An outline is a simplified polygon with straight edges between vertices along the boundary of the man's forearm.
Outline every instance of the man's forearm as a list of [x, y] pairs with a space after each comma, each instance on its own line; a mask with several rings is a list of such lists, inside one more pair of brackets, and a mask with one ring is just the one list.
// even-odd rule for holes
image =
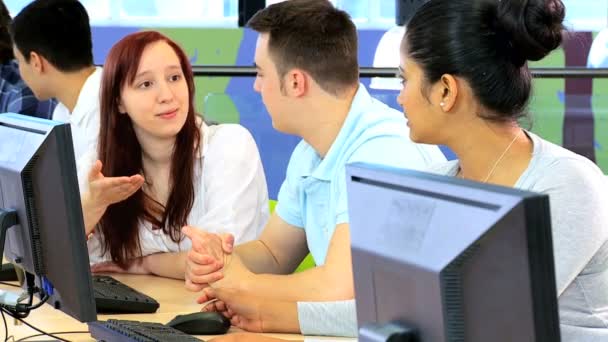
[[261, 240], [254, 240], [238, 246], [235, 248], [234, 253], [238, 255], [244, 265], [252, 272], [257, 274], [261, 273], [280, 274], [282, 270], [279, 264], [271, 252]]
[[211, 342], [240, 342], [244, 341], [251, 342], [284, 342], [288, 341], [293, 342], [304, 342], [304, 340], [288, 340], [267, 336], [261, 334], [253, 333], [230, 333], [228, 334], [219, 336], [208, 341]]
[[144, 261], [145, 265], [144, 266], [146, 270], [155, 275], [168, 278], [181, 279], [185, 279], [185, 267], [187, 255], [187, 250], [182, 252], [166, 253], [157, 253], [146, 256]]
[[332, 274], [323, 266], [319, 266], [302, 272], [285, 275], [263, 274], [256, 274], [245, 282], [244, 287], [247, 292], [258, 296], [263, 297], [286, 301], [325, 301], [348, 300], [354, 298], [354, 292], [352, 279], [345, 278], [338, 274]]
[[260, 314], [262, 315], [262, 328], [264, 332], [300, 334], [300, 327], [298, 315], [297, 302], [281, 301], [275, 301], [269, 300], [263, 307]]

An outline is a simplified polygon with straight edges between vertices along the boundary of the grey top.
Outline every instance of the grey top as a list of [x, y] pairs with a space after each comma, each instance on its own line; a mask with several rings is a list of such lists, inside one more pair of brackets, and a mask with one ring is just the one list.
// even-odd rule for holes
[[356, 337], [357, 333], [356, 309], [354, 300], [348, 300], [344, 301], [322, 302], [298, 302], [298, 314], [300, 327], [302, 335], [316, 335], [333, 336]]
[[[587, 159], [556, 145], [542, 139], [533, 133], [527, 132], [533, 143], [533, 155], [528, 167], [519, 178], [514, 187], [531, 191], [548, 194], [550, 200], [557, 288], [562, 341], [591, 342], [608, 340], [608, 182], [598, 167]], [[318, 334], [342, 336], [357, 336], [355, 301], [338, 302], [298, 303], [300, 326], [303, 334], [313, 335]], [[431, 171], [439, 174], [455, 176], [459, 166], [458, 161], [450, 161], [433, 167]]]
[[[590, 342], [595, 341], [608, 341], [608, 184], [607, 179], [598, 167], [588, 159], [547, 141], [530, 132], [526, 132], [533, 142], [533, 155], [528, 167], [513, 187], [549, 195], [553, 237], [555, 267], [562, 341]], [[450, 161], [433, 167], [432, 171], [441, 174], [455, 176], [459, 167], [458, 161]]]

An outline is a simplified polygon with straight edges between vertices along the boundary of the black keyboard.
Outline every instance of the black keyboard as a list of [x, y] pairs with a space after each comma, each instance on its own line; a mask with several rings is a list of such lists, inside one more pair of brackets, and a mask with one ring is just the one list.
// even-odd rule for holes
[[159, 307], [159, 303], [154, 299], [124, 284], [109, 276], [92, 276], [96, 305], [98, 313], [155, 313]]
[[125, 320], [120, 320], [108, 319], [110, 320], [93, 322], [89, 323], [89, 329], [92, 336], [96, 341], [117, 342], [187, 342], [194, 341], [199, 342], [202, 341], [173, 328], [159, 323], [144, 322]]

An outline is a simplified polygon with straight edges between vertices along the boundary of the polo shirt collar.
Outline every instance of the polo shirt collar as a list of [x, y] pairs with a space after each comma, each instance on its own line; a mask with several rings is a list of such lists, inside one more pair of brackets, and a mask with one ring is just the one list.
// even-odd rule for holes
[[310, 176], [318, 180], [329, 181], [333, 178], [334, 173], [339, 169], [338, 163], [343, 152], [345, 146], [350, 140], [353, 133], [356, 133], [358, 120], [361, 116], [365, 114], [366, 110], [372, 102], [372, 99], [365, 87], [360, 84], [351, 104], [350, 109], [344, 122], [339, 132], [326, 155], [322, 160], [318, 154], [319, 161], [316, 167], [312, 169]]

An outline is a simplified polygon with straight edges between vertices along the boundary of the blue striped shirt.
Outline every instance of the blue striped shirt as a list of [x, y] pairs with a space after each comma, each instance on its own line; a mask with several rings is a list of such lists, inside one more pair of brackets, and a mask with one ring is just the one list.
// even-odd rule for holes
[[30, 88], [25, 83], [20, 76], [17, 62], [13, 60], [0, 65], [0, 113], [10, 112], [28, 115], [51, 120], [53, 111], [56, 105], [56, 100], [38, 101]]

